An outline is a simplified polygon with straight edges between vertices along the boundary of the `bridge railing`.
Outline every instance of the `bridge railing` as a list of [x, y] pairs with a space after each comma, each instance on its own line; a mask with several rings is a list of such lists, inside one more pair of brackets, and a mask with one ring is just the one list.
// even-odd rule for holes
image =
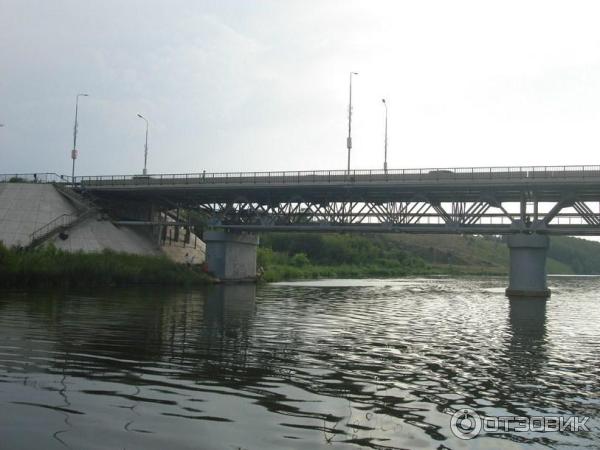
[[71, 182], [72, 177], [70, 176], [56, 174], [56, 173], [45, 172], [43, 173], [16, 173], [0, 174], [0, 183], [15, 183], [19, 182], [34, 183], [63, 183], [67, 184]]
[[74, 223], [78, 219], [77, 215], [69, 214], [65, 213], [55, 218], [49, 222], [42, 226], [37, 229], [30, 234], [30, 240], [32, 244], [34, 244], [39, 241], [43, 239], [54, 232], [60, 228], [68, 227]]
[[172, 184], [288, 184], [380, 182], [451, 180], [480, 180], [489, 178], [500, 179], [548, 179], [600, 177], [600, 165], [590, 166], [579, 166], [527, 166], [513, 167], [437, 168], [378, 170], [332, 170], [298, 171], [244, 172], [165, 174], [135, 175], [112, 175], [76, 177], [76, 182], [85, 186], [122, 185], [132, 185], [136, 186]]

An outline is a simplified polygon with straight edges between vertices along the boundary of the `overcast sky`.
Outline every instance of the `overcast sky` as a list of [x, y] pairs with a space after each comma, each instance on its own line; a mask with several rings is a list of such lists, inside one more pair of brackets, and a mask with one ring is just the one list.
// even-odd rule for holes
[[600, 2], [594, 1], [388, 1], [128, 1], [0, 0], [0, 124], [0, 173], [49, 171], [70, 174], [75, 95], [83, 91], [91, 96], [80, 99], [77, 174], [140, 173], [142, 168], [145, 123], [135, 115], [140, 112], [150, 120], [149, 173], [264, 170], [343, 169], [346, 163], [348, 80], [351, 69], [360, 73], [354, 80], [353, 168], [382, 168], [383, 160], [384, 109], [380, 99], [385, 96], [389, 105], [389, 167], [598, 164], [600, 145]]

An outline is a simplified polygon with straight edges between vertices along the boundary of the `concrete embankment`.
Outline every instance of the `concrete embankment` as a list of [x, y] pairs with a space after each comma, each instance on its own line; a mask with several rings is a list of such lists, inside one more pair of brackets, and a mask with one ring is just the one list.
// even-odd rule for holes
[[[59, 233], [51, 234], [45, 242], [52, 242], [57, 248], [70, 252], [82, 251], [87, 253], [100, 252], [106, 249], [139, 255], [165, 255], [174, 261], [183, 263], [190, 262], [197, 264], [205, 260], [205, 244], [193, 234], [185, 243], [184, 233], [177, 233], [177, 239], [171, 238], [172, 229], [168, 232], [169, 239], [160, 244], [153, 236], [148, 227], [138, 226], [117, 226], [104, 215], [92, 214], [86, 218]], [[77, 207], [51, 184], [21, 183], [0, 183], [0, 240], [8, 247], [28, 246], [32, 241], [32, 233], [47, 225], [62, 215], [70, 215], [76, 217], [79, 213]]]
[[71, 252], [81, 251], [86, 252], [100, 252], [106, 249], [115, 251], [141, 255], [160, 255], [161, 252], [157, 245], [152, 242], [149, 236], [133, 229], [133, 227], [117, 227], [107, 220], [98, 220], [95, 218], [89, 218], [60, 235], [55, 236], [51, 240], [57, 248]]
[[31, 241], [31, 235], [34, 231], [47, 224], [59, 216], [66, 214], [76, 214], [76, 210], [67, 199], [57, 192], [55, 188], [49, 184], [19, 183], [0, 183], [0, 240], [8, 247], [29, 245]]

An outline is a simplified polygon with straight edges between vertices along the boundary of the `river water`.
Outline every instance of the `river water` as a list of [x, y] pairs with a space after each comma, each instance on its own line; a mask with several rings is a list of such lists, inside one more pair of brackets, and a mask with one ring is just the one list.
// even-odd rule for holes
[[[184, 290], [139, 288], [68, 292], [0, 291], [0, 449], [192, 449], [441, 448], [600, 448], [600, 278], [588, 277], [551, 277], [551, 300], [507, 300], [503, 294], [505, 278], [418, 278], [387, 280], [337, 280]], [[471, 408], [482, 416], [588, 415], [588, 432], [482, 432], [472, 440], [460, 440], [450, 431], [451, 414], [461, 408]]]

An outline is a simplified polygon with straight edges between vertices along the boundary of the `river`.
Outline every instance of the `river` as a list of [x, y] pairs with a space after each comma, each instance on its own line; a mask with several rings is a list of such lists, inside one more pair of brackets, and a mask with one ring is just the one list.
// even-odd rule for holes
[[[214, 287], [203, 289], [134, 288], [80, 291], [0, 291], [0, 449], [193, 449], [482, 448], [600, 448], [600, 277], [551, 277], [553, 296], [548, 301], [505, 299], [505, 278], [416, 278], [385, 280], [337, 280]], [[588, 432], [482, 431], [472, 440], [459, 439], [450, 429], [452, 413], [469, 407], [482, 417], [574, 415], [587, 417]]]

